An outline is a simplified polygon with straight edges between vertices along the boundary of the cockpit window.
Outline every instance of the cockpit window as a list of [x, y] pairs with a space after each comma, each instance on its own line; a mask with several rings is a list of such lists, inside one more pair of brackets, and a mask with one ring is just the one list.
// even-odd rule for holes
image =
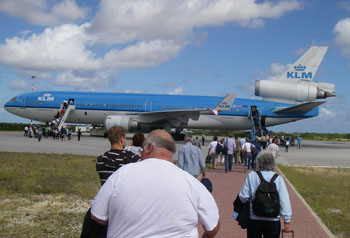
[[16, 102], [16, 97], [13, 98], [9, 101], [12, 102], [14, 102], [12, 103]]

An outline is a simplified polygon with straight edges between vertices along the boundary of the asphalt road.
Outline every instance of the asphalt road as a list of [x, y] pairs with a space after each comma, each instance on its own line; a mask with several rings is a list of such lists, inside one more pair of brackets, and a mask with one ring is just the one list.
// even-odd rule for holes
[[[21, 152], [59, 153], [78, 154], [90, 155], [97, 156], [109, 149], [110, 145], [108, 140], [100, 137], [91, 137], [87, 135], [83, 135], [81, 141], [77, 141], [77, 137], [73, 135], [73, 139], [69, 141], [54, 140], [51, 138], [42, 138], [41, 142], [38, 142], [36, 138], [32, 138], [24, 137], [22, 132], [0, 132], [0, 151]], [[277, 163], [296, 165], [330, 166], [350, 167], [350, 142], [324, 141], [312, 141], [302, 140], [302, 149], [297, 149], [297, 146], [290, 147], [288, 153], [284, 152], [284, 148], [280, 148], [280, 156]], [[205, 157], [208, 151], [208, 147], [209, 137], [202, 149], [203, 158]], [[176, 142], [177, 149], [183, 145], [183, 142]], [[128, 133], [128, 139], [127, 143], [129, 143], [132, 135]], [[177, 154], [175, 154], [173, 159], [177, 159]]]

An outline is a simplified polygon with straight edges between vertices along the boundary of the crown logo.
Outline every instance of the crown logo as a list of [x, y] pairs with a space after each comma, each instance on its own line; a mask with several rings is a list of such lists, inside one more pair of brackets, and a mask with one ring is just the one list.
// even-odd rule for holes
[[294, 66], [295, 71], [304, 71], [306, 67], [307, 66], [302, 66], [300, 63], [298, 66]]

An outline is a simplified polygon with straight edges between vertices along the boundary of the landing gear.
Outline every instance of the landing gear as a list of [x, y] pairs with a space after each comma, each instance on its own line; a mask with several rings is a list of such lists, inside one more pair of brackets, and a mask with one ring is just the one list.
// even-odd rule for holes
[[181, 133], [176, 133], [178, 132], [174, 133], [173, 132], [172, 136], [175, 141], [183, 141], [185, 136], [185, 134]]
[[174, 140], [177, 141], [183, 141], [185, 136], [186, 135], [182, 132], [183, 130], [183, 128], [176, 128], [176, 129], [175, 133], [173, 133], [171, 134]]

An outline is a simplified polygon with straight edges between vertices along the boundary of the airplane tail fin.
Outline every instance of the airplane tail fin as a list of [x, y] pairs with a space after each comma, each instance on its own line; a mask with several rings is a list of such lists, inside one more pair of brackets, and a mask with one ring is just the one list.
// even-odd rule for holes
[[335, 96], [335, 86], [334, 84], [312, 81], [324, 57], [328, 47], [324, 46], [313, 46], [303, 54], [284, 74], [282, 74], [278, 80], [257, 80], [255, 86], [255, 95], [263, 98], [263, 100], [281, 102], [290, 103], [294, 103], [308, 101], [313, 101], [317, 99], [321, 99]]
[[291, 65], [285, 73], [283, 73], [279, 80], [294, 80], [292, 79], [299, 80], [304, 80], [311, 81], [315, 75], [323, 59], [328, 48], [329, 47], [323, 46], [312, 46], [309, 50], [304, 53], [293, 65]]

